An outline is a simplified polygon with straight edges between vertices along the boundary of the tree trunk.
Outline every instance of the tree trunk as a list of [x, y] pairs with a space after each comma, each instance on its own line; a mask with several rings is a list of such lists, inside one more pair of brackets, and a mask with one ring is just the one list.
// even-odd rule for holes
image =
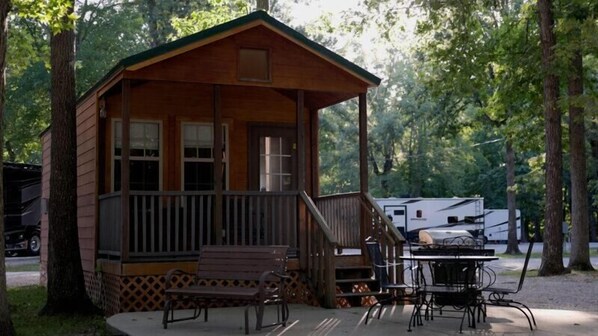
[[[598, 162], [598, 132], [594, 129], [598, 128], [595, 122], [590, 124], [589, 133], [589, 141], [591, 157], [592, 162]], [[598, 208], [592, 205], [591, 211], [592, 215], [590, 221], [590, 241], [596, 241], [598, 238]], [[591, 179], [598, 179], [598, 167], [595, 165], [591, 165], [590, 168], [589, 175]], [[593, 197], [598, 197], [594, 195], [589, 195], [590, 199], [588, 204], [592, 204]]]
[[554, 48], [556, 44], [552, 6], [552, 0], [538, 0], [539, 23], [541, 43], [543, 78], [545, 131], [546, 169], [545, 177], [546, 185], [544, 244], [541, 264], [537, 275], [544, 276], [562, 274], [564, 270], [563, 261], [563, 244], [562, 223], [563, 219], [562, 180], [562, 169], [561, 116], [558, 107], [558, 98], [559, 78], [554, 74], [555, 52]]
[[[0, 122], [0, 335], [12, 336], [16, 334], [14, 328], [10, 315], [7, 293], [5, 258], [4, 216], [4, 190], [3, 181], [4, 175], [3, 168], [3, 141], [4, 135], [2, 122]], [[8, 14], [10, 7], [9, 0], [0, 0], [0, 121], [3, 121], [5, 101], [5, 77], [7, 42], [8, 18]]]
[[[77, 219], [76, 170], [76, 109], [74, 63], [74, 32], [72, 28], [65, 28], [51, 37], [51, 131], [51, 159], [49, 209], [47, 301], [40, 314], [54, 315], [59, 314], [87, 314], [97, 312], [87, 295], [85, 287], [79, 247]], [[68, 19], [66, 15], [60, 19], [65, 23]], [[72, 13], [73, 8], [71, 3], [68, 13]]]
[[158, 26], [158, 10], [156, 7], [156, 0], [147, 0], [146, 3], [147, 9], [146, 18], [147, 26], [149, 31], [150, 41], [150, 45], [152, 48], [160, 45], [165, 41], [162, 41]]
[[506, 148], [507, 194], [508, 222], [508, 240], [505, 254], [521, 254], [521, 253], [517, 239], [516, 200], [515, 183], [515, 156], [511, 141], [507, 139]]
[[584, 109], [577, 100], [583, 95], [583, 62], [581, 50], [577, 49], [574, 54], [572, 62], [572, 72], [569, 78], [568, 88], [569, 102], [569, 125], [571, 192], [571, 219], [572, 223], [571, 240], [571, 251], [568, 268], [586, 271], [593, 270], [589, 255], [589, 216], [587, 178], [586, 164], [585, 141]]
[[258, 10], [262, 10], [268, 12], [269, 10], [269, 0], [257, 0], [256, 3], [256, 9]]

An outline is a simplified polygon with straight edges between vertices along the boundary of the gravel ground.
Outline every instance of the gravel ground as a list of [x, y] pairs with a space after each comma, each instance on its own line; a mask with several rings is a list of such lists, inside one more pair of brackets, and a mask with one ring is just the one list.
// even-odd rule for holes
[[10, 288], [25, 286], [36, 285], [40, 284], [40, 272], [9, 272], [5, 275], [7, 275], [7, 287]]
[[[522, 302], [531, 308], [575, 310], [598, 313], [598, 271], [592, 272], [573, 272], [569, 274], [548, 277], [526, 276], [522, 290], [518, 293], [510, 297], [514, 300]], [[497, 275], [496, 287], [516, 288], [518, 284], [519, 280], [518, 276], [514, 275]]]

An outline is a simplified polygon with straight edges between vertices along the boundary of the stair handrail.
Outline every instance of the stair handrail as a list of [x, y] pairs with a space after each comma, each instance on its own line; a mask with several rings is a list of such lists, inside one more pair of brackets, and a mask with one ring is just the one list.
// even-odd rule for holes
[[382, 223], [386, 229], [388, 229], [387, 233], [391, 235], [389, 238], [393, 239], [395, 243], [401, 244], [407, 241], [406, 240], [392, 222], [386, 215], [382, 209], [375, 200], [369, 192], [363, 194], [364, 198], [370, 205], [374, 210], [380, 216]]
[[379, 242], [382, 254], [390, 265], [387, 270], [390, 280], [394, 282], [404, 281], [403, 276], [402, 267], [398, 267], [399, 258], [403, 253], [403, 246], [405, 239], [373, 198], [369, 193], [363, 193], [360, 201], [364, 218], [362, 224], [361, 230], [364, 237], [363, 241], [364, 247], [361, 249], [365, 249], [365, 239], [369, 236]]
[[307, 250], [305, 254], [306, 260], [306, 270], [308, 278], [315, 291], [317, 297], [322, 305], [327, 308], [336, 308], [336, 288], [335, 257], [334, 252], [338, 244], [336, 238], [326, 223], [326, 221], [312, 200], [305, 191], [300, 191], [299, 195], [306, 208], [306, 227], [307, 233], [305, 238], [309, 240], [305, 245]]

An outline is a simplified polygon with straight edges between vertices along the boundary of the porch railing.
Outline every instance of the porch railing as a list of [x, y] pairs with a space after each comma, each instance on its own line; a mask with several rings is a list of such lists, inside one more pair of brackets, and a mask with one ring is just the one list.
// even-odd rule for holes
[[[105, 257], [122, 258], [121, 248], [127, 248], [130, 259], [146, 259], [192, 257], [197, 255], [202, 245], [217, 244], [213, 228], [215, 192], [158, 192], [130, 191], [129, 240], [122, 246], [121, 237], [121, 196], [119, 192], [100, 196], [100, 212], [99, 216], [100, 230], [99, 255]], [[287, 245], [296, 253], [298, 246], [297, 207], [297, 193], [243, 192], [227, 191], [223, 194], [222, 233], [221, 245]]]
[[322, 196], [314, 200], [315, 204], [320, 211], [332, 233], [337, 240], [339, 248], [360, 248], [362, 245], [362, 235], [360, 231], [361, 215], [360, 199], [361, 193], [345, 193], [332, 195]]
[[298, 243], [297, 192], [246, 192], [224, 191], [224, 200], [223, 228], [225, 232], [223, 236], [223, 243], [227, 245], [290, 245], [289, 254], [297, 253]]
[[306, 252], [301, 256], [304, 258], [303, 262], [309, 279], [317, 297], [322, 305], [328, 308], [336, 308], [336, 288], [335, 257], [334, 252], [338, 243], [333, 233], [329, 228], [324, 218], [312, 200], [303, 190], [300, 194], [300, 208], [303, 212], [306, 224], [306, 231], [305, 238]]

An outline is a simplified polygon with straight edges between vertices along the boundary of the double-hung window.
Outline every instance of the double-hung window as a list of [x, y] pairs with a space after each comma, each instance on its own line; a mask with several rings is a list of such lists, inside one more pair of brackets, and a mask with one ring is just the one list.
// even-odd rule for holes
[[[160, 145], [160, 122], [130, 122], [130, 150], [129, 154], [130, 168], [129, 172], [130, 190], [155, 191], [160, 189], [160, 160], [161, 156]], [[117, 191], [121, 189], [121, 166], [122, 144], [122, 121], [115, 121], [114, 126], [114, 190]]]
[[183, 163], [183, 184], [184, 190], [214, 190], [214, 155], [222, 155], [223, 167], [223, 188], [227, 188], [227, 166], [228, 160], [225, 150], [227, 146], [227, 127], [223, 124], [223, 152], [219, 154], [214, 152], [213, 135], [213, 125], [206, 123], [182, 123]]

